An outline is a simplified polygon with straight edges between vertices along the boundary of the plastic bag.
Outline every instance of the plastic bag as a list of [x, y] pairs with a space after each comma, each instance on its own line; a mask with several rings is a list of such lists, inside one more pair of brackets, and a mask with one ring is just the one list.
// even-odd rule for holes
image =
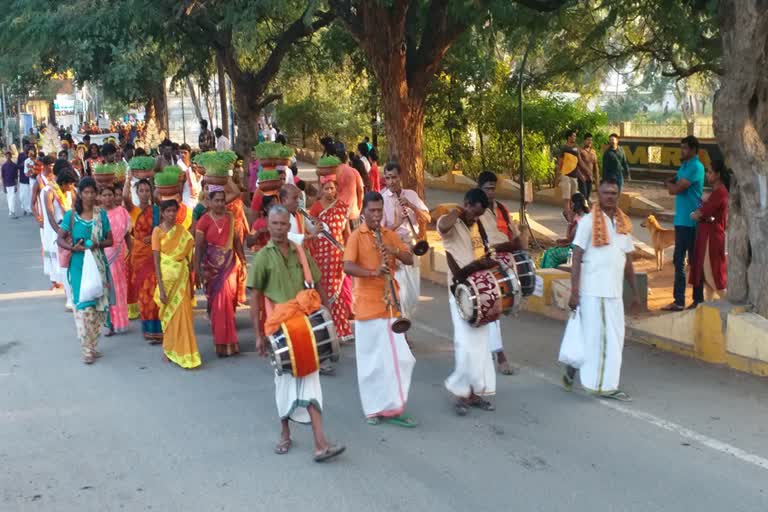
[[566, 326], [561, 345], [559, 356], [559, 361], [564, 364], [571, 366], [575, 368], [580, 368], [584, 362], [585, 356], [584, 343], [581, 320], [580, 308], [572, 312]]
[[103, 296], [104, 290], [104, 285], [94, 256], [92, 250], [85, 250], [79, 296], [79, 302], [88, 302], [93, 301]]

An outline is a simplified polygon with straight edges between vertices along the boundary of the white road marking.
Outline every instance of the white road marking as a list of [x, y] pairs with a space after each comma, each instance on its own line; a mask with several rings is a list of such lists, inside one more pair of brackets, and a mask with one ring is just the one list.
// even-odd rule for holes
[[[734, 446], [690, 429], [652, 414], [623, 405], [617, 402], [605, 400], [596, 400], [597, 403], [608, 408], [637, 420], [647, 423], [656, 427], [676, 434], [685, 439], [693, 441], [718, 452], [732, 456], [742, 461], [768, 471], [768, 459], [746, 451]], [[560, 386], [560, 381], [540, 371], [527, 367], [518, 367], [519, 369], [553, 385]], [[440, 330], [416, 321], [414, 327], [430, 334], [452, 341], [452, 337]]]

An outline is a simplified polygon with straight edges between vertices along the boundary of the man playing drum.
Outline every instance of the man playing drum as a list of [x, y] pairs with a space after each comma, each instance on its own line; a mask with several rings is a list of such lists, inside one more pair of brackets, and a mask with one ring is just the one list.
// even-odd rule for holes
[[[313, 283], [319, 283], [321, 277], [316, 263], [302, 247], [289, 241], [287, 236], [290, 229], [290, 214], [283, 206], [277, 205], [270, 210], [268, 217], [268, 228], [271, 240], [254, 256], [247, 283], [251, 291], [251, 316], [256, 334], [257, 352], [264, 357], [267, 353], [267, 333], [262, 332], [259, 318], [262, 295], [269, 313], [265, 325], [270, 324], [270, 315], [275, 305], [287, 303], [305, 290], [306, 277], [311, 276]], [[314, 459], [319, 462], [330, 459], [342, 453], [346, 447], [328, 444], [322, 426], [322, 392], [318, 370], [299, 379], [288, 373], [275, 376], [276, 402], [282, 425], [281, 439], [275, 448], [277, 454], [286, 454], [292, 445], [288, 420], [304, 423], [311, 423], [315, 442]], [[322, 302], [326, 301], [322, 290], [318, 289]]]
[[[482, 224], [488, 232], [498, 232], [498, 235], [488, 235], [491, 237], [501, 239], [505, 237], [510, 241], [522, 247], [519, 230], [511, 218], [507, 209], [501, 202], [495, 200], [496, 190], [498, 178], [495, 173], [488, 171], [482, 171], [478, 177], [477, 183], [479, 188], [485, 192], [489, 201], [489, 206], [485, 211], [481, 219]], [[492, 334], [489, 339], [490, 343], [489, 350], [495, 355], [500, 373], [504, 375], [511, 375], [515, 372], [510, 365], [503, 348], [503, 342], [500, 329], [500, 321], [493, 322]]]
[[[449, 292], [449, 304], [454, 332], [455, 358], [455, 370], [445, 381], [445, 386], [457, 399], [455, 406], [456, 413], [461, 416], [466, 415], [470, 406], [492, 411], [496, 407], [484, 397], [495, 395], [496, 379], [493, 359], [488, 349], [495, 329], [493, 322], [476, 327], [462, 319], [456, 300]], [[488, 262], [484, 260], [488, 249], [509, 245], [507, 239], [496, 230], [486, 231], [480, 220], [489, 205], [488, 197], [482, 190], [476, 188], [468, 191], [464, 196], [464, 208], [458, 208], [440, 217], [437, 224], [438, 230], [449, 258], [449, 286], [454, 285], [454, 279], [461, 279], [460, 275], [468, 276], [470, 266], [476, 265], [480, 268], [489, 268]]]
[[359, 389], [363, 410], [369, 424], [375, 425], [384, 422], [404, 427], [412, 427], [417, 424], [411, 417], [404, 414], [415, 360], [402, 333], [407, 330], [409, 322], [400, 316], [398, 290], [393, 275], [398, 264], [413, 265], [413, 255], [395, 232], [381, 226], [384, 200], [379, 192], [369, 192], [364, 195], [363, 206], [364, 221], [349, 237], [344, 256], [344, 272], [354, 277], [355, 344]]

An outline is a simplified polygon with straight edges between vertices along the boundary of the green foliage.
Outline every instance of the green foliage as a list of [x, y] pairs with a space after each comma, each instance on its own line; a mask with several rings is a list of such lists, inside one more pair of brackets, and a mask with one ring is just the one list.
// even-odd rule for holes
[[340, 165], [341, 161], [337, 156], [327, 155], [320, 158], [317, 162], [317, 167], [334, 167]]
[[294, 155], [294, 151], [291, 148], [280, 143], [272, 142], [263, 142], [253, 147], [253, 156], [256, 158], [261, 160], [266, 159], [289, 159]]
[[130, 160], [129, 165], [131, 170], [141, 171], [142, 170], [150, 170], [154, 168], [156, 163], [155, 158], [147, 156], [135, 156]]
[[220, 152], [214, 151], [208, 151], [197, 155], [194, 159], [195, 163], [206, 169], [206, 173], [209, 173], [214, 176], [227, 176], [237, 159], [236, 153], [229, 151], [224, 151]]
[[171, 186], [179, 184], [179, 177], [181, 173], [181, 168], [177, 166], [172, 165], [164, 167], [161, 173], [157, 173], [154, 177], [154, 181], [156, 186]]
[[94, 166], [94, 174], [116, 174], [119, 166], [115, 163], [105, 163]]

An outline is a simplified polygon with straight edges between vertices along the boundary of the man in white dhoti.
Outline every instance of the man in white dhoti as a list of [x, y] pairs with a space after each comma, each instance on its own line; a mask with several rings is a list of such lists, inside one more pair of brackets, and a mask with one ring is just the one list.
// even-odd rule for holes
[[[445, 381], [445, 386], [456, 398], [455, 409], [457, 414], [461, 416], [466, 415], [470, 406], [489, 411], [495, 410], [494, 404], [483, 397], [496, 395], [496, 378], [494, 364], [489, 348], [494, 342], [492, 338], [501, 335], [498, 326], [493, 322], [475, 328], [461, 317], [453, 293], [449, 293], [449, 304], [454, 331], [455, 359], [455, 370]], [[453, 285], [455, 280], [471, 274], [474, 267], [478, 270], [489, 268], [494, 264], [486, 259], [486, 254], [491, 248], [506, 250], [509, 242], [501, 238], [491, 239], [480, 220], [490, 204], [486, 195], [481, 189], [472, 189], [465, 194], [464, 207], [456, 209], [444, 215], [438, 220], [437, 227], [447, 254], [449, 270], [448, 277], [449, 286]]]
[[[501, 202], [495, 200], [498, 179], [495, 173], [488, 171], [482, 171], [477, 180], [478, 187], [486, 193], [489, 201], [489, 206], [482, 215], [481, 221], [486, 230], [490, 243], [499, 243], [506, 241], [512, 242], [517, 250], [524, 248], [518, 228], [510, 216], [508, 211]], [[489, 349], [496, 359], [500, 373], [504, 375], [513, 375], [514, 371], [510, 364], [504, 351], [500, 325], [500, 319], [492, 323], [494, 324], [492, 335], [489, 339]]]
[[71, 209], [75, 200], [74, 189], [78, 181], [77, 174], [66, 161], [63, 168], [59, 169], [57, 177], [49, 181], [41, 193], [42, 209], [44, 218], [43, 231], [43, 240], [44, 258], [47, 259], [50, 272], [50, 279], [55, 285], [64, 287], [66, 296], [66, 310], [73, 310], [72, 290], [67, 277], [67, 269], [60, 266], [58, 255], [58, 241], [60, 229], [60, 225], [65, 213]]
[[[387, 188], [382, 192], [384, 203], [384, 209], [382, 225], [396, 233], [408, 248], [413, 248], [420, 234], [420, 224], [426, 225], [431, 220], [428, 208], [415, 191], [403, 188], [401, 181], [401, 166], [397, 163], [391, 162], [386, 165], [384, 172], [384, 177]], [[400, 265], [395, 272], [394, 277], [399, 286], [401, 312], [407, 318], [413, 318], [420, 293], [420, 267], [419, 256], [414, 255], [414, 261], [412, 265]]]
[[[246, 283], [251, 291], [251, 315], [256, 333], [256, 351], [264, 357], [267, 353], [267, 341], [260, 322], [260, 308], [263, 299], [268, 312], [266, 324], [270, 324], [270, 317], [274, 306], [284, 304], [296, 298], [299, 293], [305, 290], [306, 277], [311, 277], [313, 283], [320, 283], [320, 271], [308, 252], [299, 245], [289, 241], [290, 215], [283, 206], [277, 205], [271, 209], [268, 218], [268, 228], [271, 239], [254, 257]], [[291, 373], [275, 374], [275, 397], [282, 428], [280, 440], [273, 451], [278, 454], [286, 454], [292, 446], [289, 420], [304, 423], [311, 423], [314, 437], [314, 460], [320, 462], [335, 457], [345, 450], [345, 446], [329, 444], [325, 436], [322, 424], [322, 394], [319, 372], [315, 371], [303, 377], [294, 377]], [[327, 302], [323, 289], [317, 288], [323, 303]]]
[[[634, 247], [631, 235], [631, 220], [617, 207], [619, 194], [618, 182], [612, 178], [604, 178], [598, 189], [599, 202], [579, 223], [573, 243], [572, 286], [569, 306], [580, 315], [584, 348], [584, 361], [579, 369], [581, 384], [589, 392], [603, 397], [626, 401], [630, 400], [629, 395], [619, 389], [619, 385], [625, 329], [624, 318], [623, 285], [625, 279], [629, 282], [635, 298], [636, 293], [632, 254]], [[563, 378], [563, 384], [569, 391], [572, 387], [577, 368], [567, 366]]]
[[359, 389], [363, 410], [369, 424], [375, 425], [384, 422], [403, 427], [416, 427], [416, 421], [405, 413], [413, 368], [416, 362], [402, 333], [393, 332], [393, 325], [397, 322], [403, 323], [398, 307], [397, 286], [392, 277], [397, 265], [412, 265], [414, 256], [395, 232], [381, 226], [384, 201], [379, 192], [369, 192], [364, 196], [363, 205], [364, 222], [352, 233], [347, 243], [344, 255], [344, 272], [354, 278], [353, 309], [355, 316], [355, 346]]

